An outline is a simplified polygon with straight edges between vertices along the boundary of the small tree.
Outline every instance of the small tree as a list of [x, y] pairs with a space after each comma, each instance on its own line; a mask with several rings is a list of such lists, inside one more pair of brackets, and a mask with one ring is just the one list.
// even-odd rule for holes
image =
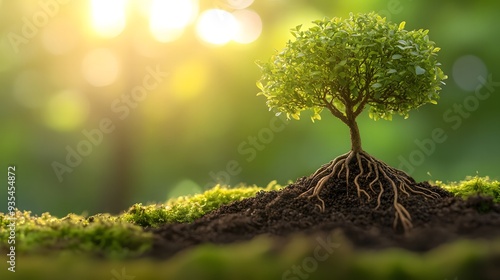
[[407, 118], [410, 110], [427, 103], [436, 104], [441, 86], [447, 77], [440, 68], [436, 57], [439, 50], [427, 36], [428, 30], [421, 30], [408, 31], [404, 29], [405, 21], [398, 25], [389, 22], [375, 13], [352, 15], [346, 19], [337, 18], [314, 21], [314, 26], [302, 32], [300, 25], [291, 30], [295, 40], [289, 41], [284, 49], [273, 56], [269, 62], [257, 62], [262, 71], [262, 76], [257, 85], [262, 91], [258, 94], [267, 97], [267, 106], [287, 114], [288, 118], [300, 119], [300, 112], [308, 109], [312, 110], [312, 120], [321, 119], [320, 114], [325, 108], [349, 127], [351, 139], [351, 150], [316, 171], [311, 177], [311, 182], [318, 182], [302, 195], [318, 198], [321, 203], [320, 208], [323, 212], [325, 208], [324, 201], [318, 196], [328, 179], [344, 175], [349, 184], [350, 164], [355, 159], [359, 168], [354, 180], [358, 195], [364, 194], [370, 200], [372, 196], [359, 183], [360, 178], [368, 182], [368, 188], [374, 193], [374, 186], [379, 185], [377, 209], [380, 205], [380, 199], [386, 185], [393, 189], [395, 214], [394, 227], [400, 221], [405, 231], [412, 227], [410, 214], [398, 201], [398, 193], [412, 193], [431, 198], [440, 196], [436, 193], [414, 185], [411, 178], [404, 172], [393, 168], [369, 155], [362, 148], [360, 135], [356, 119], [365, 108], [369, 107], [369, 117], [375, 120], [380, 119], [391, 120], [395, 113]]

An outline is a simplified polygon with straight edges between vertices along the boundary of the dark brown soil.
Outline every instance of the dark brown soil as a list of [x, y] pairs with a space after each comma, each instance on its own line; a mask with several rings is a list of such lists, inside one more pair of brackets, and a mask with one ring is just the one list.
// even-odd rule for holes
[[[392, 228], [395, 215], [393, 204], [394, 193], [386, 186], [381, 199], [381, 206], [375, 211], [378, 189], [374, 187], [377, 193], [369, 192], [372, 197], [370, 202], [364, 197], [359, 198], [352, 182], [346, 187], [345, 178], [331, 178], [319, 195], [325, 202], [326, 210], [322, 213], [315, 204], [320, 202], [316, 198], [298, 197], [317, 182], [310, 182], [309, 177], [303, 177], [280, 191], [260, 192], [254, 197], [223, 206], [191, 223], [179, 224], [168, 224], [152, 230], [157, 236], [151, 255], [158, 257], [169, 257], [182, 250], [203, 243], [211, 243], [222, 244], [248, 240], [260, 234], [282, 237], [295, 233], [318, 234], [340, 229], [355, 248], [380, 249], [390, 247], [399, 247], [414, 251], [426, 251], [459, 238], [487, 238], [500, 236], [500, 204], [494, 204], [491, 198], [481, 197], [474, 197], [464, 200], [454, 197], [446, 191], [425, 182], [413, 184], [432, 190], [440, 195], [442, 199], [431, 199], [418, 195], [400, 195], [399, 200], [412, 216], [413, 229], [405, 234], [400, 226]], [[355, 164], [351, 166], [351, 175], [359, 172]], [[366, 182], [360, 180], [361, 185], [367, 186], [371, 181], [370, 177]]]

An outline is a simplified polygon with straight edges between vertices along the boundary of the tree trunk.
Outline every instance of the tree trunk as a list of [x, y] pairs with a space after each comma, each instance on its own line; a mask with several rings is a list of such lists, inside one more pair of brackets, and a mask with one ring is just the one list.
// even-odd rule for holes
[[351, 145], [351, 150], [354, 152], [358, 152], [362, 151], [361, 145], [361, 141], [359, 129], [356, 121], [353, 119], [354, 120], [350, 121], [348, 125], [350, 129]]

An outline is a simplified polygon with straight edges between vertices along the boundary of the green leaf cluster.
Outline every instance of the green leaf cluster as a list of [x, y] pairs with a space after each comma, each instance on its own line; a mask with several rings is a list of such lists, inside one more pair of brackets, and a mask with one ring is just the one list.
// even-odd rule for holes
[[300, 25], [290, 31], [295, 38], [287, 42], [285, 48], [274, 55], [266, 62], [257, 62], [263, 74], [257, 84], [261, 92], [257, 95], [265, 95], [268, 107], [286, 113], [288, 117], [299, 119], [302, 111], [310, 109], [313, 113], [312, 120], [319, 119], [321, 111], [326, 108], [335, 116], [346, 123], [354, 119], [368, 106], [370, 118], [377, 120], [381, 118], [390, 120], [395, 113], [407, 117], [410, 110], [427, 103], [436, 103], [439, 98], [438, 94], [446, 78], [437, 59], [438, 47], [428, 38], [428, 30], [416, 30], [408, 31], [404, 29], [405, 23], [395, 24], [372, 12], [368, 13], [352, 14], [346, 19], [336, 18], [313, 21], [314, 26], [304, 31]]

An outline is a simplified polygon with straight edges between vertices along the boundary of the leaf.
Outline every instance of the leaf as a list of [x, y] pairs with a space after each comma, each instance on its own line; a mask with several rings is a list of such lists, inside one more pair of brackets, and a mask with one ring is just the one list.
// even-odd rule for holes
[[416, 67], [415, 65], [415, 69], [416, 75], [421, 75], [425, 73], [426, 72], [425, 69], [424, 69], [421, 67], [417, 65]]
[[387, 75], [388, 74], [396, 73], [398, 71], [395, 69], [390, 69], [387, 71]]
[[398, 59], [402, 58], [402, 55], [398, 54], [394, 54], [391, 58], [395, 60]]
[[381, 87], [383, 85], [380, 83], [376, 83], [371, 86], [371, 87], [376, 89]]
[[292, 118], [294, 118], [296, 120], [300, 120], [300, 113], [293, 113], [295, 114], [291, 114]]
[[320, 115], [316, 113], [316, 115], [315, 113], [312, 117], [311, 115], [311, 120], [314, 124], [315, 120], [321, 120], [321, 116]]
[[404, 29], [406, 22], [404, 21], [402, 21], [399, 25], [398, 29], [399, 31]]
[[256, 82], [256, 85], [259, 89], [264, 90], [264, 87], [261, 81], [260, 80]]

